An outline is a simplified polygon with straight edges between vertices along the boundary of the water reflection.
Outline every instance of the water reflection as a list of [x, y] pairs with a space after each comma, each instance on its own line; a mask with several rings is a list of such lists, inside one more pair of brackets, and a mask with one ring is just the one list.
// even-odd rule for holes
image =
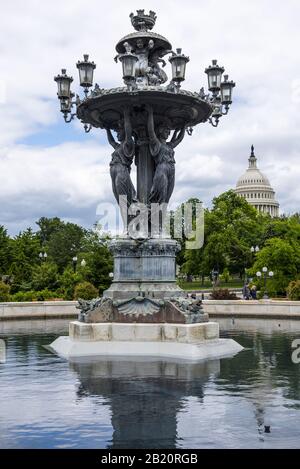
[[[253, 321], [251, 330], [242, 332], [228, 328], [222, 332], [223, 337], [231, 337], [245, 347], [244, 351], [230, 359], [193, 364], [141, 359], [135, 362], [124, 359], [68, 362], [49, 352], [43, 346], [52, 342], [57, 336], [67, 333], [66, 323], [57, 321], [47, 324], [34, 322], [35, 330], [30, 333], [22, 331], [16, 320], [1, 338], [6, 342], [6, 362], [0, 365], [0, 407], [0, 448], [128, 448], [132, 447], [153, 448], [300, 448], [300, 365], [291, 361], [293, 339], [300, 337], [299, 332], [282, 332], [290, 327], [283, 323], [281, 330], [271, 331], [273, 324], [261, 331], [261, 322]], [[264, 433], [264, 427], [270, 425], [271, 433]], [[45, 334], [45, 327], [52, 330], [51, 334]]]
[[6, 361], [6, 344], [4, 340], [2, 339], [0, 339], [0, 363], [5, 363]]
[[108, 448], [136, 448], [140, 447], [155, 448], [175, 448], [178, 442], [177, 423], [177, 416], [184, 405], [186, 396], [193, 396], [202, 401], [204, 393], [204, 385], [212, 377], [217, 375], [220, 371], [220, 361], [218, 360], [195, 364], [140, 359], [134, 363], [125, 359], [104, 361], [100, 358], [93, 361], [74, 361], [69, 365], [78, 375], [80, 383], [77, 390], [77, 395], [80, 399], [90, 396], [102, 396], [110, 406], [113, 429], [112, 441]]

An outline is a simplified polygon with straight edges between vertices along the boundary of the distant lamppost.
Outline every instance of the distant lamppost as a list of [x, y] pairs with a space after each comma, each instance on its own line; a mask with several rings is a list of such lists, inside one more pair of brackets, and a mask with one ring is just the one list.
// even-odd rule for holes
[[[253, 264], [254, 257], [260, 250], [259, 246], [257, 245], [255, 246], [251, 246], [250, 250], [251, 254], [251, 264]], [[245, 266], [245, 285], [247, 284], [250, 279], [248, 277], [247, 269]]]
[[39, 259], [40, 257], [41, 262], [46, 261], [48, 256], [46, 252], [42, 253], [44, 252], [40, 252], [39, 255]]
[[272, 278], [274, 275], [273, 271], [268, 271], [268, 269], [267, 267], [263, 267], [262, 270], [262, 272], [258, 271], [256, 274], [258, 278], [261, 278], [263, 275], [264, 281], [264, 292], [263, 299], [269, 299], [269, 297], [267, 291], [267, 278]]
[[74, 273], [76, 273], [78, 259], [77, 256], [75, 256], [72, 258], [73, 268]]
[[109, 273], [109, 278], [112, 279], [114, 278], [114, 273], [112, 272]]
[[251, 252], [252, 254], [256, 253], [255, 254], [259, 252], [260, 249], [258, 245], [254, 246], [256, 247], [252, 246], [251, 247]]

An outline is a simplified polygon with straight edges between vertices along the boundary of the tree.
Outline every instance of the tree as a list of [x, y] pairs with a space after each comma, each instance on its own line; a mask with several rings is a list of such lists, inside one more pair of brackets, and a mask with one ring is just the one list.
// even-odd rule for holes
[[60, 292], [63, 296], [65, 300], [73, 300], [76, 285], [83, 281], [84, 281], [84, 279], [81, 274], [82, 273], [77, 272], [74, 272], [72, 268], [68, 266], [64, 271], [59, 277]]
[[198, 250], [184, 251], [185, 262], [182, 271], [188, 272], [195, 275], [209, 275], [213, 268], [217, 268], [220, 272], [226, 268], [232, 273], [237, 273], [242, 277], [246, 267], [251, 267], [251, 245], [257, 244], [262, 235], [261, 220], [261, 215], [244, 199], [239, 196], [233, 191], [229, 191], [213, 199], [213, 205], [211, 210], [206, 209], [204, 215], [204, 246]]
[[48, 244], [48, 253], [51, 259], [58, 266], [58, 270], [61, 274], [65, 268], [72, 263], [72, 258], [78, 254], [81, 250], [82, 242], [84, 237], [86, 233], [85, 229], [75, 224], [71, 223], [63, 223], [60, 228], [54, 231], [50, 236]]
[[40, 262], [39, 258], [39, 254], [41, 247], [39, 237], [29, 228], [18, 235], [10, 241], [12, 256], [12, 261], [9, 268], [9, 275], [13, 277], [12, 292], [18, 291], [20, 289], [30, 290], [31, 288], [32, 271], [35, 265], [36, 265]]
[[1, 224], [0, 227], [0, 275], [6, 275], [8, 272], [10, 264], [12, 259], [12, 255], [10, 247], [10, 239], [8, 235], [7, 236], [7, 231]]
[[63, 226], [64, 222], [60, 220], [61, 219], [57, 217], [51, 218], [42, 217], [35, 223], [39, 226], [40, 230], [37, 233], [40, 238], [41, 242], [41, 244], [44, 244], [49, 242], [52, 234], [59, 231]]
[[[109, 273], [113, 271], [113, 259], [107, 245], [107, 240], [99, 235], [97, 232], [90, 230], [85, 235], [82, 241], [82, 248], [78, 260], [79, 268], [78, 266], [78, 271], [84, 279], [90, 282], [98, 288], [101, 293], [110, 286], [111, 280], [109, 277]], [[86, 267], [80, 267], [80, 261], [83, 257], [86, 262]]]
[[289, 282], [295, 279], [300, 273], [300, 245], [281, 238], [271, 238], [266, 241], [266, 245], [260, 251], [257, 255], [253, 268], [251, 270], [251, 275], [255, 275], [257, 271], [262, 271], [262, 267], [267, 267], [269, 271], [273, 271], [274, 275], [273, 279], [268, 281], [268, 290], [277, 294], [285, 295]]
[[49, 262], [43, 262], [42, 264], [34, 267], [32, 271], [32, 286], [35, 291], [39, 291], [41, 290], [48, 289], [53, 291], [57, 289], [58, 285], [57, 265]]

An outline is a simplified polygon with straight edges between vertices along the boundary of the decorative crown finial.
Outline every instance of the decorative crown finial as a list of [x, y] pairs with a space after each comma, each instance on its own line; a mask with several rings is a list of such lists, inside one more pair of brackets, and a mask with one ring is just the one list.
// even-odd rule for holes
[[130, 16], [133, 27], [138, 31], [145, 31], [150, 30], [154, 27], [156, 20], [157, 17], [155, 12], [151, 10], [150, 9], [149, 14], [146, 14], [144, 9], [139, 9], [141, 10], [137, 10], [137, 14], [131, 13]]

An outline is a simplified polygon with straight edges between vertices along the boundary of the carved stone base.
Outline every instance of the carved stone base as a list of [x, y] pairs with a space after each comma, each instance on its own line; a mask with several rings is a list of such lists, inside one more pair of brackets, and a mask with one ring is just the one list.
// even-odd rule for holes
[[127, 323], [164, 323], [191, 324], [209, 322], [208, 314], [204, 313], [201, 300], [195, 300], [180, 298], [182, 297], [163, 300], [156, 300], [139, 296], [134, 298], [123, 300], [113, 300], [110, 298], [100, 298], [89, 301], [79, 300], [79, 305], [78, 307], [81, 311], [79, 317], [80, 322], [89, 323], [104, 323], [108, 322]]
[[143, 296], [155, 299], [162, 299], [174, 297], [184, 296], [184, 292], [176, 285], [176, 255], [180, 248], [178, 241], [167, 239], [159, 239], [135, 240], [129, 238], [113, 240], [110, 245], [110, 249], [114, 257], [114, 280], [110, 288], [104, 292], [103, 296], [116, 300], [129, 299], [139, 296]]
[[126, 324], [110, 323], [86, 324], [76, 321], [70, 323], [69, 337], [59, 337], [50, 346], [53, 351], [64, 358], [70, 359], [78, 357], [117, 356], [131, 356], [135, 357], [140, 356], [165, 357], [186, 360], [202, 360], [219, 358], [236, 354], [244, 348], [231, 339], [219, 339], [219, 323], [208, 322], [203, 324]]

